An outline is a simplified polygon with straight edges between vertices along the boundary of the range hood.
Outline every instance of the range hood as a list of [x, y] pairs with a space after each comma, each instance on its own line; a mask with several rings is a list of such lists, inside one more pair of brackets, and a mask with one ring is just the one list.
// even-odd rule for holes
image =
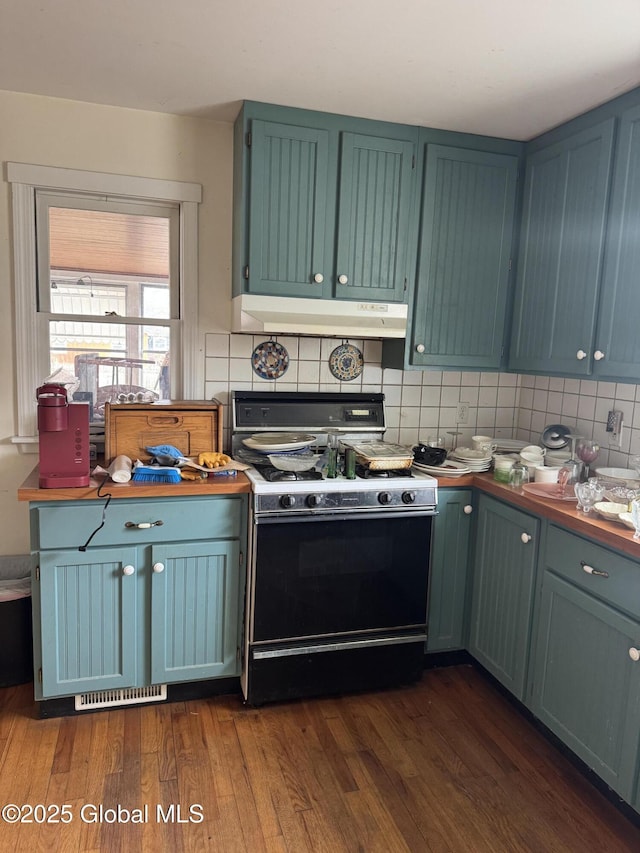
[[405, 338], [408, 310], [406, 305], [394, 303], [280, 297], [244, 294], [232, 299], [232, 332], [307, 335], [346, 338]]

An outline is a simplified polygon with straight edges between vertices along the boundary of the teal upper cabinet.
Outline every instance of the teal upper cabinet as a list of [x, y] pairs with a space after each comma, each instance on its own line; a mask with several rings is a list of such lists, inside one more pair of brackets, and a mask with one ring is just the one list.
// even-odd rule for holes
[[618, 136], [616, 163], [614, 174], [598, 325], [594, 355], [593, 373], [597, 378], [626, 379], [640, 382], [640, 336], [638, 332], [638, 320], [640, 316], [640, 288], [637, 283], [640, 263], [640, 106], [635, 106], [622, 114]]
[[287, 108], [248, 103], [236, 123], [234, 178], [234, 296], [244, 292], [264, 295], [404, 302], [408, 272], [412, 205], [414, 195], [415, 155], [418, 131], [413, 128]]
[[326, 255], [328, 164], [329, 135], [327, 131], [259, 121], [253, 121], [251, 133], [251, 192], [249, 202], [249, 235], [247, 280], [249, 291], [253, 293], [287, 296], [319, 296], [324, 292], [323, 279], [329, 263]]
[[406, 282], [410, 208], [413, 192], [414, 144], [403, 140], [372, 137], [359, 134], [342, 133], [341, 145], [335, 277], [334, 295], [339, 298], [367, 299], [394, 302], [403, 302]]
[[504, 338], [516, 196], [518, 156], [432, 144], [427, 144], [423, 186], [421, 228], [409, 363], [417, 367], [434, 366], [453, 368], [497, 369], [500, 365]]
[[606, 217], [612, 159], [615, 118], [608, 119], [535, 151], [527, 157], [521, 234], [509, 360], [509, 369], [561, 375], [586, 375], [591, 372], [594, 355], [593, 346], [605, 242]]

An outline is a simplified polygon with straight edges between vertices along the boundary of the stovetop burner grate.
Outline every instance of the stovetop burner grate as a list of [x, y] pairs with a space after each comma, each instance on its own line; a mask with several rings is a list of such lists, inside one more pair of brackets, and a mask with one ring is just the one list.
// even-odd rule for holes
[[265, 480], [269, 482], [313, 481], [322, 480], [323, 476], [321, 472], [315, 469], [297, 472], [281, 470], [269, 465], [253, 465], [256, 469]]
[[412, 478], [413, 474], [410, 468], [388, 470], [386, 469], [374, 469], [360, 465], [356, 465], [356, 475], [363, 479], [383, 479], [407, 477]]

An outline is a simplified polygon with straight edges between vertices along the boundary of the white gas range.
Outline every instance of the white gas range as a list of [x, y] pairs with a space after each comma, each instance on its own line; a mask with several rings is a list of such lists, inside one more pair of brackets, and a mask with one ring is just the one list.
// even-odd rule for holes
[[437, 480], [410, 468], [375, 473], [365, 468], [350, 480], [343, 474], [327, 478], [322, 467], [298, 473], [283, 472], [263, 463], [267, 453], [246, 455], [247, 444], [260, 447], [259, 435], [305, 434], [324, 449], [327, 430], [337, 431], [344, 441], [380, 441], [384, 433], [384, 398], [382, 394], [233, 392], [233, 456], [256, 465], [247, 471], [253, 487], [247, 568], [245, 627], [241, 683], [246, 702], [256, 705], [290, 698], [388, 686], [417, 680], [422, 670], [427, 629], [427, 605], [431, 527], [437, 508]]

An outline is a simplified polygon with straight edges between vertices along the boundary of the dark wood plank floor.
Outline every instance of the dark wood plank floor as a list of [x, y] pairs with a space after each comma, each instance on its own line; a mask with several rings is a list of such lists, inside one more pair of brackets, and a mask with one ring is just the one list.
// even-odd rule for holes
[[[621, 814], [554, 748], [482, 674], [467, 666], [427, 671], [417, 686], [382, 692], [250, 708], [244, 707], [236, 696], [107, 711], [75, 717], [38, 720], [31, 699], [32, 685], [0, 689], [0, 804], [43, 804], [49, 811], [34, 810], [32, 823], [0, 823], [0, 851], [180, 851], [238, 853], [327, 851], [470, 853], [528, 851], [582, 853], [640, 851], [640, 829]], [[56, 818], [53, 806], [67, 804], [70, 823], [38, 823], [43, 817]], [[97, 807], [126, 809], [145, 823], [126, 823], [126, 812], [97, 813]]]

